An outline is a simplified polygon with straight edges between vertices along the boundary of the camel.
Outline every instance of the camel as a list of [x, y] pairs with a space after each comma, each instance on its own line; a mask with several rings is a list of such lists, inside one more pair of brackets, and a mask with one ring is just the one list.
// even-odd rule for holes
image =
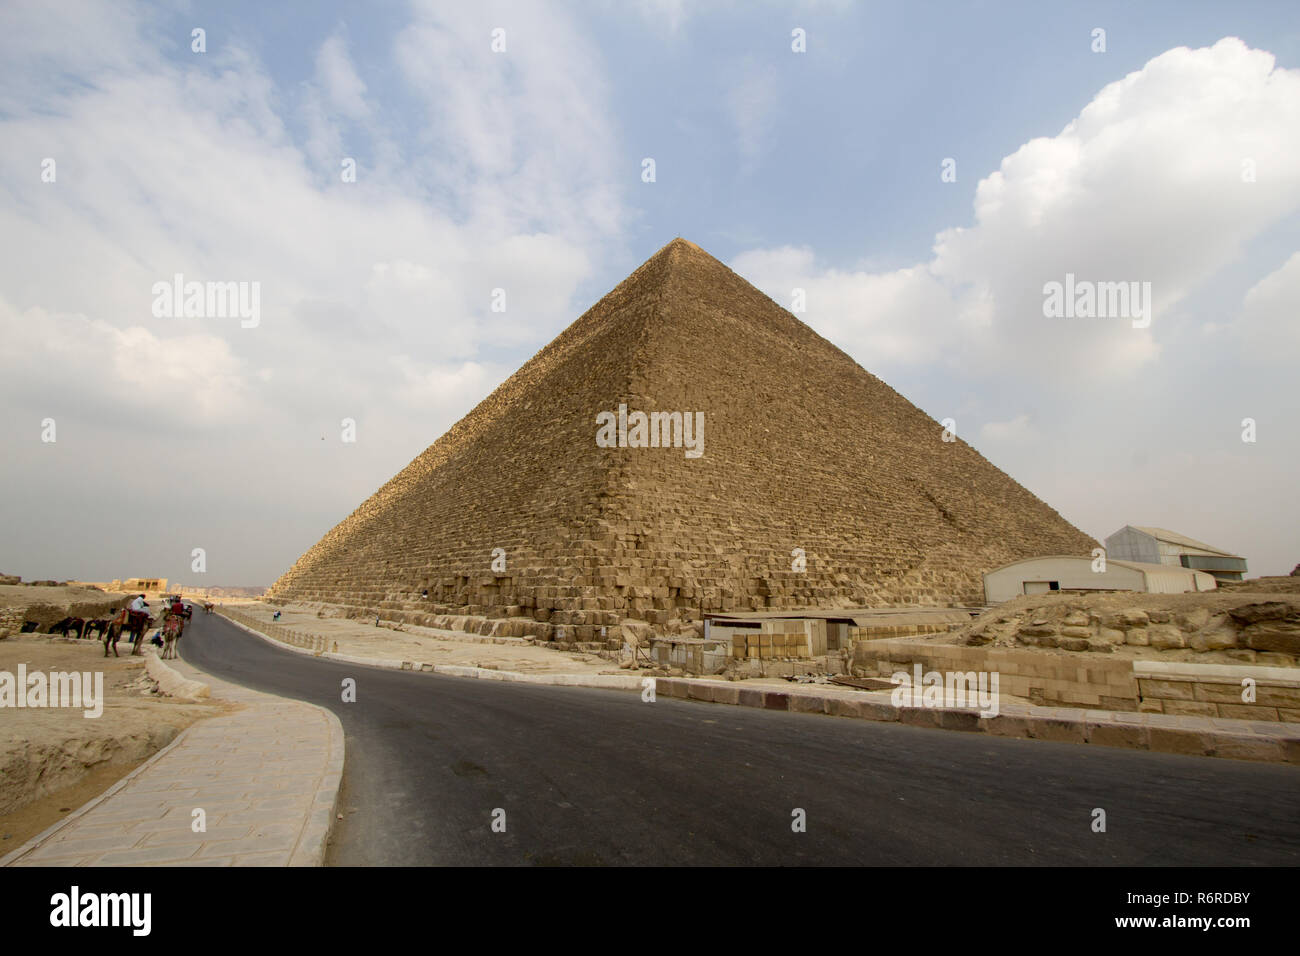
[[89, 639], [96, 633], [101, 640], [104, 634], [111, 625], [111, 619], [96, 619], [87, 621], [83, 633], [83, 637]]
[[178, 615], [169, 615], [164, 623], [163, 634], [164, 645], [162, 659], [175, 659], [178, 655], [176, 646], [183, 633], [184, 627], [184, 618]]
[[128, 608], [123, 608], [112, 621], [103, 637], [106, 658], [111, 643], [114, 656], [120, 656], [117, 652], [117, 644], [124, 630], [129, 634], [133, 645], [132, 656], [142, 655], [144, 633], [153, 621], [147, 614], [131, 612]]

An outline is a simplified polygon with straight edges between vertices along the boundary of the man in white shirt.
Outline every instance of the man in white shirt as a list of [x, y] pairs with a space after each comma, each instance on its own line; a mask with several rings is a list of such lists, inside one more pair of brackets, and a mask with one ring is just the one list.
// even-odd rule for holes
[[141, 594], [128, 605], [130, 625], [130, 630], [133, 646], [132, 655], [141, 655], [143, 648], [143, 635], [147, 628], [150, 615], [149, 606], [145, 600], [145, 595]]

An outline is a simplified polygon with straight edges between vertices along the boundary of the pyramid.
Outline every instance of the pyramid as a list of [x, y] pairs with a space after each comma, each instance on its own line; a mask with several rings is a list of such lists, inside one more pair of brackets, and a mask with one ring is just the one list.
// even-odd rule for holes
[[[982, 604], [982, 572], [1028, 555], [1089, 553], [1098, 544], [960, 440], [944, 442], [940, 425], [702, 249], [678, 238], [657, 252], [302, 556], [271, 588], [271, 599], [341, 606], [352, 616], [377, 614], [418, 623], [460, 626], [496, 634], [590, 641], [603, 627], [630, 620], [675, 626], [709, 612], [817, 607]], [[637, 412], [683, 412], [683, 424], [704, 419], [698, 458], [688, 454], [686, 436], [661, 420], [664, 447], [634, 447], [645, 435], [637, 426]], [[620, 406], [626, 406], [627, 438], [623, 443]]]

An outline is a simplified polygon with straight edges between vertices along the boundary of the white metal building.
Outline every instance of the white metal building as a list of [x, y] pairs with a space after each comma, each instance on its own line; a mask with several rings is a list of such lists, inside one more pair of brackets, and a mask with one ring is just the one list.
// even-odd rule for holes
[[1166, 529], [1141, 526], [1126, 526], [1107, 538], [1105, 544], [1108, 558], [1129, 561], [1161, 564], [1207, 571], [1221, 581], [1243, 581], [1247, 567], [1245, 558]]
[[1104, 571], [1093, 571], [1094, 557], [1055, 555], [1025, 559], [990, 571], [984, 575], [985, 600], [989, 604], [1000, 603], [1021, 595], [1071, 590], [1110, 591], [1132, 591], [1152, 593], [1178, 593], [1217, 589], [1217, 583], [1213, 575], [1206, 572], [1173, 565], [1106, 559]]

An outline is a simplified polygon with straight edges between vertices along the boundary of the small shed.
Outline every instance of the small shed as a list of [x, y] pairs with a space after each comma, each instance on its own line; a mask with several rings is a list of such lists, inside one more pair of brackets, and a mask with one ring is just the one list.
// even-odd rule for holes
[[1050, 593], [1057, 591], [1131, 591], [1151, 593], [1180, 593], [1217, 589], [1217, 583], [1213, 575], [1203, 571], [1168, 565], [1106, 559], [1104, 570], [1094, 570], [1095, 559], [1089, 556], [1054, 555], [1026, 559], [989, 571], [984, 576], [985, 601], [990, 604], [1000, 603], [1024, 594]]

